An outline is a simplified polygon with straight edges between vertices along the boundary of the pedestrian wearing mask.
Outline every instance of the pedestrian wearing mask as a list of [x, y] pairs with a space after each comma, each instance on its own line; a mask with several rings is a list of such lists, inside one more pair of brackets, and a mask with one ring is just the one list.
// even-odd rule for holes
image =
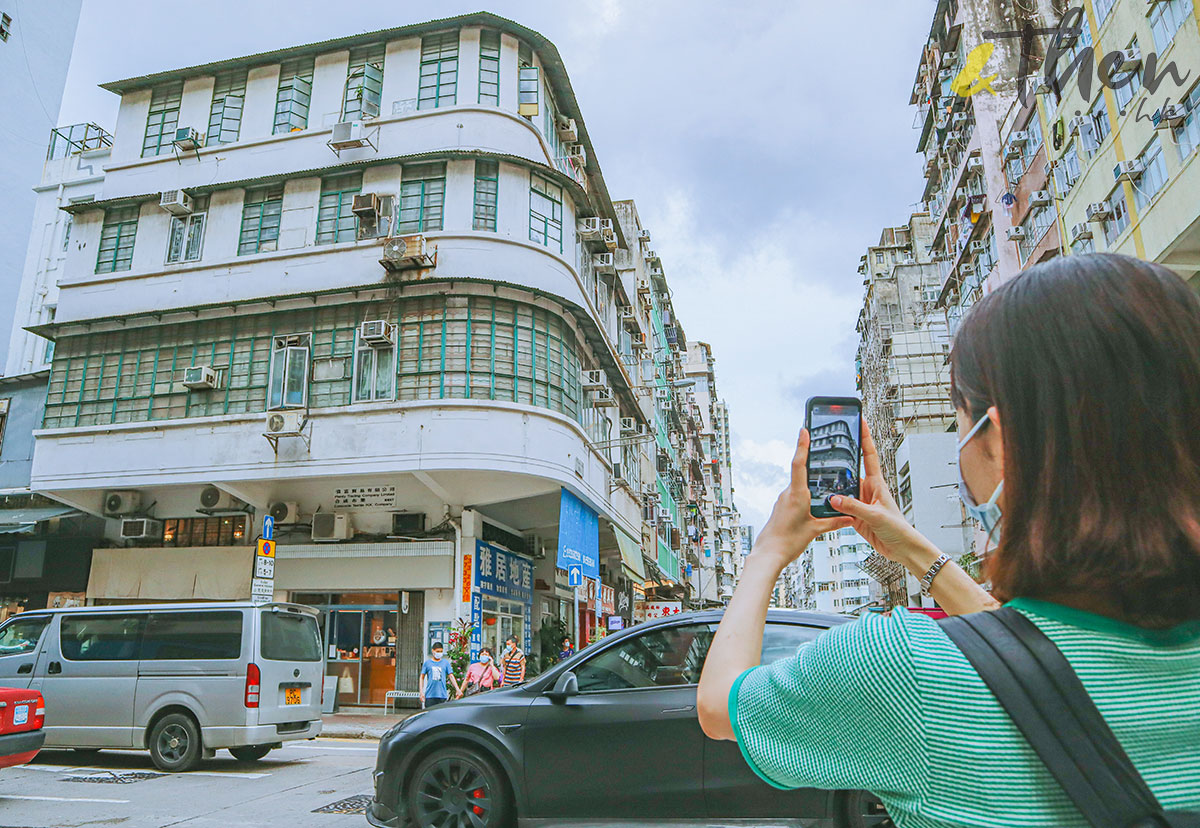
[[570, 637], [564, 637], [562, 644], [562, 649], [559, 654], [559, 661], [561, 662], [574, 655], [575, 651]]
[[524, 653], [518, 648], [516, 637], [510, 636], [505, 640], [505, 648], [501, 657], [501, 667], [503, 675], [503, 684], [507, 686], [521, 683], [525, 680], [526, 670], [526, 659]]
[[422, 707], [431, 707], [446, 702], [449, 698], [448, 683], [454, 687], [456, 693], [460, 690], [449, 661], [443, 658], [444, 648], [443, 643], [435, 641], [431, 648], [431, 657], [424, 662], [420, 676], [419, 687], [419, 696]]
[[502, 681], [502, 674], [494, 662], [492, 651], [487, 647], [482, 647], [479, 652], [478, 659], [468, 667], [464, 680], [457, 694], [457, 698], [473, 695], [493, 688]]
[[[950, 357], [951, 397], [957, 412], [962, 500], [988, 536], [982, 567], [993, 589], [990, 595], [906, 521], [888, 490], [864, 421], [862, 499], [835, 495], [830, 504], [848, 516], [818, 519], [811, 515], [806, 469], [809, 435], [801, 432], [788, 486], [763, 528], [708, 653], [698, 690], [699, 723], [710, 738], [736, 740], [750, 768], [776, 788], [868, 789], [878, 795], [899, 828], [963, 826], [1055, 826], [1200, 825], [1200, 788], [1200, 357], [1200, 297], [1167, 268], [1120, 255], [1071, 255], [1034, 266], [979, 301], [961, 321]], [[780, 573], [818, 534], [851, 525], [881, 554], [903, 565], [952, 617], [940, 623], [923, 614], [895, 611], [836, 626], [800, 648], [797, 657], [758, 667], [769, 596]], [[1027, 712], [1061, 697], [1071, 714], [1036, 719]], [[1050, 737], [1066, 748], [1064, 760], [1039, 746]], [[1023, 665], [1000, 682], [993, 667], [1006, 662]], [[965, 629], [992, 631], [970, 645], [959, 640]], [[1052, 736], [1073, 727], [1085, 737], [1074, 740]]]

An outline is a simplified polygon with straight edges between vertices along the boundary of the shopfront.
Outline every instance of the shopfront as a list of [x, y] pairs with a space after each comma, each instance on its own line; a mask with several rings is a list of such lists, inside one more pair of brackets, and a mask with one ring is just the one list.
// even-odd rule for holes
[[532, 642], [533, 579], [533, 561], [496, 545], [476, 540], [475, 558], [476, 586], [471, 603], [472, 610], [471, 657], [475, 659], [480, 648], [486, 646], [498, 655], [506, 638], [514, 635], [525, 653], [530, 653]]

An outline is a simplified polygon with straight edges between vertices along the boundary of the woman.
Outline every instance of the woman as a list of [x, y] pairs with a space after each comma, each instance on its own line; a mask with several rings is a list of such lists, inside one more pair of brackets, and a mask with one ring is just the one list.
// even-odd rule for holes
[[994, 593], [985, 592], [953, 562], [939, 567], [939, 551], [904, 520], [884, 482], [877, 454], [864, 423], [862, 500], [838, 495], [831, 503], [850, 517], [813, 519], [806, 485], [807, 433], [801, 432], [791, 479], [759, 537], [708, 654], [698, 692], [699, 723], [712, 739], [735, 739], [755, 773], [774, 786], [866, 789], [877, 793], [900, 828], [970, 825], [1083, 826], [1080, 815], [963, 656], [933, 619], [918, 613], [875, 614], [832, 629], [782, 663], [757, 667], [768, 600], [779, 574], [820, 533], [851, 525], [882, 554], [928, 582], [931, 594], [950, 615], [989, 610], [1004, 602], [1031, 620], [1065, 654], [1122, 745], [1165, 810], [1197, 809], [1200, 798], [1200, 299], [1180, 278], [1160, 266], [1116, 255], [1078, 255], [1035, 266], [980, 301], [961, 323], [951, 356], [951, 397], [957, 411], [962, 498], [989, 535], [983, 563]]
[[477, 661], [471, 664], [467, 669], [464, 680], [458, 688], [456, 698], [462, 698], [468, 689], [474, 687], [472, 694], [486, 690], [490, 690], [498, 684], [501, 678], [501, 672], [494, 662], [492, 651], [486, 646], [480, 649]]

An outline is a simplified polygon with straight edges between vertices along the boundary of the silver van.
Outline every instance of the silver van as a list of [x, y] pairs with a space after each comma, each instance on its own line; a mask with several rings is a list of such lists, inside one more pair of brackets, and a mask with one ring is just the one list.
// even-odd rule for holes
[[242, 761], [258, 760], [284, 741], [314, 738], [320, 733], [323, 656], [315, 609], [295, 604], [237, 602], [86, 607], [25, 612], [0, 625], [0, 685], [38, 689], [46, 699], [45, 747], [149, 749], [154, 764], [163, 771], [185, 771], [224, 747]]

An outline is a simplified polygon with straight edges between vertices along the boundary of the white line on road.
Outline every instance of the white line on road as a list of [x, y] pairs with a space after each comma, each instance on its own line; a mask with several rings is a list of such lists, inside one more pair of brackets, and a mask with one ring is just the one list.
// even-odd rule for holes
[[316, 744], [312, 745], [299, 743], [285, 743], [284, 748], [316, 750], [363, 752], [377, 753], [379, 748], [373, 747], [339, 747]]
[[[138, 769], [118, 768], [80, 767], [33, 765], [20, 765], [21, 769], [65, 774], [79, 776], [93, 776], [99, 774], [109, 774], [120, 775], [121, 773], [140, 772]], [[256, 779], [271, 776], [269, 772], [201, 771], [191, 771], [182, 773], [168, 775], [189, 776], [205, 776]], [[156, 773], [160, 771], [149, 771]]]
[[118, 804], [128, 804], [130, 800], [94, 798], [83, 798], [40, 796], [5, 794], [0, 794], [0, 800], [8, 799], [34, 801], [65, 802], [97, 803]]

